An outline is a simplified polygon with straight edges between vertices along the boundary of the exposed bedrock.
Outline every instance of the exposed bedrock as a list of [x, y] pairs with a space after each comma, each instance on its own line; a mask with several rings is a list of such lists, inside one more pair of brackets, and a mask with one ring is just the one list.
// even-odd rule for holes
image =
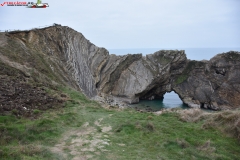
[[144, 57], [140, 54], [132, 55], [119, 56], [111, 55], [109, 59], [115, 59], [108, 62], [105, 69], [102, 71], [101, 75], [103, 75], [102, 81], [100, 81], [99, 88], [100, 94], [102, 93], [116, 97], [125, 102], [130, 103], [137, 103], [141, 99], [149, 99], [162, 98], [162, 97], [166, 91], [171, 91], [171, 77], [177, 74], [180, 74], [184, 67], [185, 62], [187, 61], [186, 56], [183, 51], [176, 51], [171, 50], [167, 51], [159, 51]]
[[[114, 67], [108, 67], [112, 70], [110, 74], [103, 70], [102, 75], [109, 76], [107, 81], [100, 81], [99, 94], [105, 93], [104, 96], [108, 98], [109, 102], [122, 101], [129, 103], [137, 103], [141, 99], [148, 99], [150, 100], [163, 97], [166, 92], [175, 91], [183, 101], [186, 104], [190, 107], [204, 108], [216, 110], [239, 108], [240, 106], [240, 53], [231, 51], [227, 53], [217, 55], [209, 61], [201, 61], [187, 60], [184, 51], [170, 50], [166, 51], [162, 50], [149, 55], [145, 57], [139, 55], [135, 55], [137, 58], [133, 57], [134, 55], [127, 55], [127, 57], [131, 57], [133, 61], [130, 65], [123, 62], [117, 63], [109, 62], [106, 66], [117, 65]], [[114, 56], [120, 58], [126, 57]]]
[[[56, 82], [63, 83], [82, 90], [86, 96], [107, 102], [111, 104], [130, 103], [136, 103], [141, 99], [148, 99], [150, 100], [163, 97], [166, 92], [175, 91], [185, 103], [192, 107], [200, 107], [218, 110], [219, 109], [237, 108], [240, 107], [240, 53], [233, 51], [217, 55], [208, 61], [198, 61], [188, 60], [184, 50], [161, 50], [145, 56], [141, 54], [130, 54], [122, 56], [118, 56], [113, 54], [110, 55], [106, 49], [97, 47], [89, 41], [80, 33], [68, 27], [56, 26], [41, 29], [37, 29], [29, 31], [13, 32], [6, 35], [1, 34], [0, 40], [1, 40], [0, 46], [1, 52], [0, 57], [3, 62], [6, 56], [12, 61], [15, 61], [7, 54], [11, 52], [16, 52], [15, 48], [19, 48], [16, 55], [25, 57], [26, 61], [21, 63], [34, 68], [34, 64], [31, 64], [26, 57], [33, 56], [37, 53], [43, 57], [44, 64], [51, 68], [51, 74], [57, 75]], [[11, 65], [10, 61], [5, 63]]]
[[174, 77], [174, 83], [172, 83], [172, 89], [180, 96], [183, 101], [191, 107], [200, 107], [212, 109], [216, 110], [223, 109], [231, 109], [240, 107], [240, 52], [229, 51], [230, 52], [217, 55], [208, 61], [188, 61], [184, 70], [180, 75]]

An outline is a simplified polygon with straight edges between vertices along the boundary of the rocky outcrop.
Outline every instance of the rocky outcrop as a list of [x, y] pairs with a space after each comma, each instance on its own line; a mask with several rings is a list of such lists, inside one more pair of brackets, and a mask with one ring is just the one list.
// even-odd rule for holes
[[111, 55], [111, 60], [107, 64], [101, 75], [103, 75], [102, 81], [99, 82], [99, 94], [107, 97], [112, 96], [114, 100], [123, 101], [129, 103], [137, 103], [141, 99], [149, 99], [162, 98], [166, 91], [171, 91], [171, 77], [177, 74], [180, 74], [184, 67], [186, 60], [186, 56], [183, 51], [176, 51], [171, 50], [167, 51], [159, 51], [153, 54], [147, 55], [144, 58], [141, 54], [120, 56]]
[[175, 77], [174, 76], [175, 82], [171, 84], [173, 85], [172, 89], [180, 96], [184, 103], [188, 104], [191, 107], [199, 107], [217, 110], [222, 109], [231, 109], [240, 107], [240, 52], [229, 51], [230, 52], [217, 55], [208, 61], [188, 61], [186, 66], [183, 72], [179, 76]]
[[[187, 59], [184, 50], [163, 50], [144, 56], [141, 54], [130, 54], [122, 56], [110, 55], [106, 49], [97, 47], [89, 41], [80, 33], [68, 27], [58, 26], [37, 29], [28, 31], [12, 32], [6, 34], [2, 33], [0, 39], [0, 57], [4, 63], [13, 67], [22, 66], [17, 68], [24, 72], [31, 75], [29, 68], [33, 69], [35, 74], [41, 77], [41, 81], [48, 83], [69, 85], [82, 91], [86, 96], [107, 102], [113, 105], [127, 103], [136, 103], [141, 99], [151, 99], [162, 98], [166, 92], [175, 91], [185, 103], [192, 107], [215, 109], [223, 109], [240, 107], [240, 79], [240, 73], [239, 69], [240, 61], [240, 56], [239, 52], [230, 52], [213, 57], [210, 61], [192, 61]], [[4, 61], [6, 57], [11, 61], [19, 65]]]

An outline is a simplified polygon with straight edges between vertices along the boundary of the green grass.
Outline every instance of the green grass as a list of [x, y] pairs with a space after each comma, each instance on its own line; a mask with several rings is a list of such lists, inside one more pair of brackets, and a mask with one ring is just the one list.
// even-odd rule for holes
[[[5, 116], [0, 116], [0, 157], [4, 159], [22, 159], [22, 157], [28, 157], [28, 156], [32, 157], [33, 153], [38, 158], [43, 159], [46, 155], [48, 158], [52, 154], [48, 152], [41, 146], [50, 146], [56, 143], [58, 139], [64, 131], [68, 128], [77, 127], [81, 126], [84, 120], [78, 114], [74, 112], [73, 108], [80, 105], [75, 101], [69, 101], [65, 103], [65, 108], [56, 110], [50, 110], [43, 114], [36, 120], [31, 120], [23, 118], [17, 118], [13, 115]], [[23, 147], [23, 148], [30, 145], [33, 145], [32, 153], [24, 152], [21, 150], [17, 150]], [[73, 97], [77, 98], [84, 97], [80, 93], [78, 97], [73, 92]], [[82, 102], [91, 104], [91, 101], [89, 101], [84, 98]], [[34, 113], [38, 114], [41, 113], [37, 110], [35, 110]], [[34, 148], [38, 148], [38, 149], [36, 154]], [[12, 153], [13, 149], [15, 151]]]
[[[225, 136], [221, 131], [211, 128], [203, 129], [204, 120], [195, 123], [191, 122], [186, 122], [179, 120], [177, 113], [166, 113], [159, 116], [149, 113], [139, 113], [129, 109], [124, 110], [108, 109], [104, 109], [96, 102], [86, 99], [84, 95], [69, 88], [59, 88], [63, 93], [69, 96], [70, 100], [66, 102], [64, 108], [56, 110], [49, 110], [44, 113], [37, 113], [41, 116], [35, 120], [31, 120], [23, 118], [17, 118], [11, 115], [7, 116], [0, 116], [0, 159], [61, 159], [61, 155], [51, 153], [50, 148], [56, 144], [61, 143], [61, 137], [66, 133], [72, 130], [79, 130], [87, 121], [90, 127], [97, 129], [93, 135], [89, 135], [86, 139], [93, 140], [96, 135], [103, 135], [99, 137], [104, 140], [103, 134], [108, 136], [109, 144], [104, 146], [105, 152], [99, 150], [99, 154], [87, 150], [84, 154], [89, 154], [93, 156], [92, 159], [180, 159], [238, 159], [240, 156], [240, 145], [237, 139]], [[102, 126], [112, 126], [112, 131], [103, 133]], [[72, 151], [68, 148], [64, 148], [64, 153], [67, 153], [69, 159], [75, 157], [69, 153]], [[67, 140], [70, 146], [72, 140], [78, 137], [70, 134]], [[103, 118], [98, 127], [94, 122], [101, 118]], [[89, 144], [85, 144], [82, 146], [89, 146]]]
[[176, 84], [180, 84], [184, 82], [186, 79], [187, 81], [188, 75], [181, 75], [177, 77], [175, 82]]
[[[223, 134], [216, 130], [206, 130], [202, 129], [202, 123], [190, 123], [179, 121], [178, 116], [172, 113], [164, 114], [160, 116], [156, 116], [152, 115], [153, 120], [147, 120], [148, 113], [139, 114], [133, 113], [128, 114], [125, 112], [119, 112], [113, 117], [120, 120], [116, 120], [121, 123], [117, 125], [115, 124], [114, 134], [111, 135], [110, 140], [112, 142], [108, 149], [114, 154], [119, 156], [115, 157], [118, 159], [188, 159], [236, 159], [240, 156], [238, 152], [240, 147], [236, 140], [229, 138], [223, 136]], [[211, 141], [211, 145], [209, 148], [213, 147], [214, 151], [209, 152], [204, 150], [198, 150], [201, 146], [205, 144], [209, 140]], [[125, 147], [118, 146], [119, 142], [125, 144]], [[155, 127], [149, 129], [149, 123]]]

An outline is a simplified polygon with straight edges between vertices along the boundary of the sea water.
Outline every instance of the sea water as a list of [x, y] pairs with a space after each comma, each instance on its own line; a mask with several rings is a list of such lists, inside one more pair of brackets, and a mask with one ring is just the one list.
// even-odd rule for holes
[[[195, 60], [209, 60], [217, 54], [226, 52], [231, 51], [239, 51], [240, 53], [240, 47], [238, 48], [151, 48], [145, 49], [147, 48], [141, 49], [142, 48], [134, 49], [108, 49], [111, 55], [112, 54], [120, 55], [129, 54], [133, 54], [142, 53], [144, 57], [146, 54], [150, 54], [162, 49], [167, 50], [185, 50], [185, 54], [186, 54], [188, 59]], [[151, 110], [155, 111], [160, 110], [164, 108], [173, 108], [178, 107], [183, 108], [187, 108], [187, 106], [183, 103], [179, 97], [175, 92], [170, 92], [172, 93], [166, 93], [163, 100], [151, 100], [153, 101], [146, 100], [142, 100], [137, 104], [132, 105], [132, 107], [136, 107], [140, 109], [145, 108], [151, 108]]]
[[139, 100], [141, 101], [137, 104], [135, 104], [129, 105], [132, 107], [136, 109], [143, 110], [141, 109], [146, 109], [150, 108], [152, 112], [153, 111], [158, 111], [165, 108], [177, 108], [175, 107], [184, 108], [182, 109], [188, 108], [188, 106], [182, 102], [178, 95], [173, 91], [169, 93], [166, 93], [163, 100]]

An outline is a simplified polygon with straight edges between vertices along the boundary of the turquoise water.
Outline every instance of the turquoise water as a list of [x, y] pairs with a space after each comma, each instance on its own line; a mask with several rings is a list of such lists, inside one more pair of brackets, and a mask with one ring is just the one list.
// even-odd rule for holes
[[172, 91], [173, 92], [167, 93], [164, 95], [164, 100], [139, 100], [141, 101], [137, 104], [134, 104], [130, 106], [136, 109], [147, 109], [153, 111], [157, 111], [166, 108], [174, 108], [178, 107], [183, 108], [188, 108], [188, 106], [184, 104], [183, 103], [179, 97], [176, 93]]

